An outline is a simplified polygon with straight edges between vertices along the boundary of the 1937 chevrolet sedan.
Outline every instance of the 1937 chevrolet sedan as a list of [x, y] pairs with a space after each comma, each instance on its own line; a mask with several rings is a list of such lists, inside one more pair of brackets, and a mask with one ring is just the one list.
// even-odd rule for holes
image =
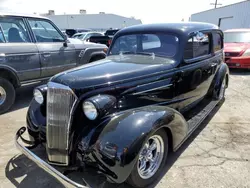
[[[57, 170], [59, 168], [70, 169], [74, 167], [90, 166], [105, 175], [110, 182], [121, 183], [126, 181], [134, 187], [145, 187], [155, 182], [166, 164], [168, 154], [171, 150], [176, 151], [201, 122], [224, 97], [225, 91], [228, 85], [229, 77], [228, 66], [224, 63], [223, 42], [223, 33], [214, 25], [203, 23], [191, 23], [181, 23], [142, 25], [130, 27], [120, 30], [115, 36], [109, 49], [107, 58], [102, 60], [61, 73], [51, 78], [47, 84], [36, 88], [34, 92], [34, 98], [29, 107], [27, 116], [27, 129], [31, 140], [25, 140], [22, 136], [26, 129], [24, 126], [16, 133], [16, 145], [24, 154], [66, 186], [71, 187], [85, 187], [70, 179]], [[46, 158], [40, 158], [31, 149], [42, 144], [46, 150]], [[19, 140], [32, 146], [26, 148]]]

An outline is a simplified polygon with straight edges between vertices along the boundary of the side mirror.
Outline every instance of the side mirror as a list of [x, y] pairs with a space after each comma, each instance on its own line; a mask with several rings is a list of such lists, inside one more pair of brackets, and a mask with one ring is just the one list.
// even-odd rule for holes
[[64, 39], [63, 46], [66, 47], [69, 45], [66, 43], [68, 43], [68, 39], [67, 36], [64, 35]]

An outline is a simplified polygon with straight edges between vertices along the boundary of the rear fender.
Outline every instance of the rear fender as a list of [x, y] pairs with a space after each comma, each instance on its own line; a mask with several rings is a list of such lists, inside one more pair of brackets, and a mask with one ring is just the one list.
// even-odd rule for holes
[[[227, 77], [229, 74], [229, 69], [227, 65], [225, 64], [227, 63], [222, 63], [221, 66], [220, 66], [218, 71], [217, 71], [213, 81], [212, 81], [209, 91], [217, 93], [220, 89], [222, 82], [226, 75]], [[227, 78], [227, 86], [228, 88], [228, 83], [229, 81]]]
[[[95, 140], [94, 149], [92, 153], [93, 158], [107, 173], [110, 180], [118, 183], [122, 183], [127, 179], [133, 168], [137, 160], [139, 152], [146, 141], [154, 132], [161, 128], [168, 128], [171, 132], [172, 143], [174, 149], [180, 144], [187, 134], [188, 128], [186, 121], [180, 113], [173, 109], [161, 106], [148, 106], [123, 112], [113, 117], [106, 123], [98, 128], [92, 136]], [[100, 136], [93, 136], [98, 134]]]

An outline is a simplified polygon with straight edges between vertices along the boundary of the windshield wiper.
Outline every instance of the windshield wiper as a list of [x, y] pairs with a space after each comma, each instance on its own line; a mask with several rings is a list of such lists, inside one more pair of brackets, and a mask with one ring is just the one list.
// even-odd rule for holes
[[143, 52], [139, 52], [125, 51], [121, 51], [121, 54], [137, 54], [142, 55], [155, 56], [155, 53]]

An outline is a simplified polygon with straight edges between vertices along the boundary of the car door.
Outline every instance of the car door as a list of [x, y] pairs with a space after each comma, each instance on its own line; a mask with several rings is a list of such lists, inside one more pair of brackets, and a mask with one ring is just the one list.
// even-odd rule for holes
[[214, 61], [216, 58], [213, 52], [212, 45], [212, 33], [208, 32], [200, 32], [195, 35], [191, 36], [187, 42], [185, 47], [183, 61], [181, 65], [178, 69], [175, 80], [176, 80], [176, 99], [180, 101], [178, 107], [181, 112], [184, 112], [192, 107], [200, 101], [206, 95], [214, 77], [217, 66]]
[[62, 71], [72, 68], [76, 66], [76, 53], [74, 45], [68, 42], [67, 45], [64, 45], [65, 41], [63, 34], [60, 31], [51, 21], [46, 19], [28, 18], [28, 22], [30, 26], [39, 51], [41, 63], [41, 73], [42, 77], [50, 77]]
[[40, 76], [40, 61], [37, 47], [33, 41], [32, 41], [31, 37], [24, 20], [22, 17], [2, 16], [4, 17], [0, 17], [0, 28], [2, 33], [0, 43], [0, 67], [8, 67], [15, 70], [21, 82], [38, 79]]

